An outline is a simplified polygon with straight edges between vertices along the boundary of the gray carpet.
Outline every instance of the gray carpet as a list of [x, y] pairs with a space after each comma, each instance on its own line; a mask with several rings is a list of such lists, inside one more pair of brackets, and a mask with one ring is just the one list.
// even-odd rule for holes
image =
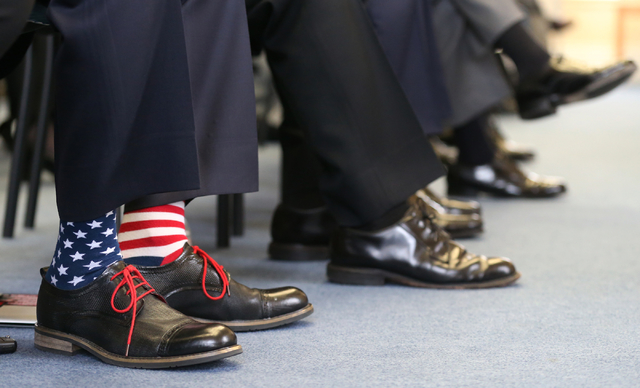
[[[533, 171], [567, 177], [570, 192], [562, 198], [547, 200], [501, 200], [482, 197], [487, 230], [483, 237], [464, 242], [473, 251], [511, 257], [524, 277], [512, 288], [475, 291], [436, 291], [395, 286], [363, 287], [333, 285], [325, 282], [324, 263], [273, 263], [265, 260], [270, 214], [277, 200], [278, 148], [271, 147], [261, 150], [261, 192], [247, 196], [247, 235], [233, 240], [230, 250], [214, 251], [214, 199], [199, 199], [187, 211], [195, 243], [211, 251], [239, 282], [265, 288], [289, 283], [306, 290], [317, 312], [303, 322], [267, 332], [238, 334], [244, 354], [208, 365], [165, 371], [141, 371], [111, 367], [84, 353], [70, 358], [33, 349], [33, 330], [0, 328], [0, 335], [11, 335], [19, 341], [18, 353], [0, 356], [0, 386], [191, 386], [195, 387], [460, 386], [487, 387], [504, 386], [574, 387], [579, 386], [638, 386], [640, 382], [640, 208], [640, 89], [628, 87], [598, 100], [564, 108], [556, 117], [525, 123], [508, 116], [500, 121], [510, 138], [537, 146], [538, 160], [526, 166]], [[48, 264], [57, 226], [52, 183], [44, 186], [35, 231], [18, 230], [16, 239], [0, 241], [0, 292], [38, 292], [37, 267]], [[2, 185], [6, 181], [7, 156], [2, 157]], [[434, 186], [442, 191], [442, 181]]]

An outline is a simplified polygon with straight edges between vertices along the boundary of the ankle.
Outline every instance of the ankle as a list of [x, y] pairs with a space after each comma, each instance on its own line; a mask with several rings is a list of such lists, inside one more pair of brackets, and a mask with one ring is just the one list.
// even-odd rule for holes
[[168, 264], [180, 256], [183, 246], [188, 240], [186, 235], [184, 209], [185, 205], [183, 201], [170, 204], [132, 211], [125, 211], [118, 236], [125, 261], [130, 264], [153, 266]]
[[370, 232], [379, 230], [384, 229], [395, 224], [401, 220], [405, 215], [409, 207], [408, 203], [404, 202], [389, 210], [379, 217], [362, 225], [352, 228], [362, 231], [366, 232]]
[[116, 225], [115, 212], [111, 211], [102, 217], [90, 221], [78, 222], [71, 222], [61, 220], [57, 245], [52, 262], [45, 276], [45, 280], [55, 287], [65, 290], [71, 290], [86, 286], [101, 274], [108, 266], [117, 261], [121, 260], [121, 255], [115, 231]]

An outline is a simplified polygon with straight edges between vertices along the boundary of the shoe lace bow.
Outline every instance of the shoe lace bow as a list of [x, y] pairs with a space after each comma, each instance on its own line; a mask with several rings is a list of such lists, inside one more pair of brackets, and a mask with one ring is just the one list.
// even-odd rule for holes
[[[229, 278], [223, 266], [218, 263], [204, 251], [197, 246], [193, 246], [193, 253], [200, 256], [204, 259], [203, 264], [202, 286], [204, 294], [211, 300], [218, 300], [223, 298], [226, 292], [230, 297]], [[208, 264], [211, 264], [216, 271], [220, 278], [222, 283], [222, 289], [221, 294], [215, 297], [210, 295], [207, 290], [206, 285], [206, 279]]]

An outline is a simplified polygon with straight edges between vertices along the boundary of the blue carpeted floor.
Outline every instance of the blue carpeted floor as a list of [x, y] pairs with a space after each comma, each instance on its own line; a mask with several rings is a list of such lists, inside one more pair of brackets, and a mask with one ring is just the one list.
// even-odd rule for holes
[[[531, 171], [567, 177], [570, 192], [562, 198], [546, 200], [503, 200], [482, 198], [487, 230], [483, 237], [464, 242], [471, 251], [511, 257], [524, 277], [513, 287], [476, 291], [436, 291], [395, 286], [357, 287], [328, 284], [324, 275], [325, 263], [276, 263], [266, 260], [270, 214], [277, 201], [278, 149], [272, 146], [261, 150], [261, 192], [247, 196], [247, 234], [233, 241], [231, 250], [213, 251], [215, 200], [208, 197], [194, 202], [187, 211], [195, 243], [211, 251], [236, 279], [251, 286], [268, 287], [290, 284], [306, 290], [317, 312], [303, 322], [267, 332], [239, 334], [243, 355], [207, 365], [167, 371], [130, 370], [108, 366], [84, 353], [71, 358], [34, 350], [32, 329], [0, 328], [0, 335], [11, 335], [19, 341], [18, 353], [0, 356], [0, 387], [29, 386], [131, 386], [256, 387], [445, 386], [636, 387], [640, 385], [640, 133], [640, 88], [628, 87], [598, 100], [563, 108], [556, 117], [524, 123], [512, 117], [500, 119], [501, 125], [512, 139], [534, 145], [539, 153], [536, 162], [526, 165]], [[43, 188], [36, 231], [19, 230], [15, 240], [0, 240], [0, 292], [38, 292], [38, 267], [48, 265], [57, 226], [52, 183]], [[0, 183], [6, 183], [7, 156], [3, 156]], [[434, 186], [443, 191], [442, 181]]]

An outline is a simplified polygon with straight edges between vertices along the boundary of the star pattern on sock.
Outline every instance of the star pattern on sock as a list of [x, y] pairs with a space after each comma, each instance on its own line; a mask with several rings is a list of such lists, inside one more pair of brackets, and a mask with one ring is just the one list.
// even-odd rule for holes
[[72, 285], [75, 286], [79, 283], [83, 281], [85, 281], [84, 280], [83, 276], [74, 276], [72, 280], [67, 282], [70, 284], [74, 284]]
[[107, 255], [113, 253], [115, 251], [115, 247], [111, 247], [107, 248], [105, 251], [99, 252], [105, 255]]
[[101, 261], [96, 262], [92, 261], [89, 261], [91, 262], [87, 265], [83, 265], [83, 267], [85, 267], [89, 269], [90, 270], [100, 267], [100, 265]]
[[91, 226], [91, 229], [100, 228], [102, 224], [102, 222], [98, 222], [95, 220], [91, 223], [87, 223], [88, 226]]
[[93, 240], [92, 241], [92, 242], [88, 244], [85, 244], [91, 249], [100, 248], [103, 241], [97, 242]]
[[112, 238], [116, 230], [116, 221], [115, 212], [109, 212], [105, 216], [86, 222], [60, 222], [58, 244], [50, 268], [44, 278], [52, 285], [61, 289], [73, 289], [82, 287], [88, 284], [100, 275], [105, 268], [114, 262], [121, 260], [120, 249], [117, 239]]

